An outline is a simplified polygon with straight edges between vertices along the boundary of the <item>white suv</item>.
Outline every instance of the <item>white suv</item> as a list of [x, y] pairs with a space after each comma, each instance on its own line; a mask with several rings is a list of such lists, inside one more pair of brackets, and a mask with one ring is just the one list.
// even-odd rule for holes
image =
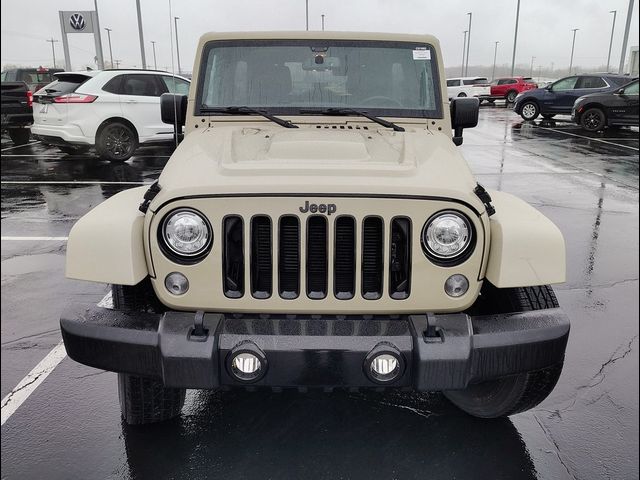
[[482, 100], [490, 96], [490, 85], [488, 79], [485, 77], [456, 77], [456, 78], [447, 78], [447, 90], [448, 98], [450, 99], [458, 97], [476, 97]]
[[79, 153], [94, 146], [102, 159], [119, 162], [128, 160], [140, 144], [172, 141], [174, 128], [162, 122], [160, 112], [160, 95], [164, 93], [188, 94], [190, 80], [166, 72], [143, 70], [103, 70], [105, 71], [63, 72], [55, 74], [57, 80], [35, 93], [34, 100], [32, 133], [45, 144], [54, 145], [67, 153]]

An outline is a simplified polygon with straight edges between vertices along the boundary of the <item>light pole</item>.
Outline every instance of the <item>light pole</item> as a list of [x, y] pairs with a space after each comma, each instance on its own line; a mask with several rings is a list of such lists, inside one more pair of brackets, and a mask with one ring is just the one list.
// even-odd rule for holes
[[97, 45], [96, 51], [96, 55], [98, 58], [98, 66], [100, 69], [104, 69], [104, 62], [102, 46], [100, 32], [100, 27], [98, 9], [97, 0], [94, 0], [94, 4], [96, 25], [96, 30], [95, 30], [97, 38], [96, 47]]
[[531, 60], [530, 73], [530, 77], [534, 76], [533, 75], [533, 69], [534, 61], [536, 57], [534, 56], [532, 56]]
[[144, 46], [144, 42], [142, 24], [140, 0], [136, 0], [137, 15], [139, 35], [140, 47], [141, 54], [142, 68], [146, 70], [147, 66], [146, 63], [146, 59]]
[[157, 70], [157, 61], [156, 56], [155, 41], [151, 41], [152, 45], [153, 54], [154, 62], [154, 69]]
[[494, 56], [493, 65], [492, 76], [492, 80], [496, 79], [495, 78], [496, 61], [497, 57], [497, 52], [498, 44], [500, 43], [499, 41], [495, 41]]
[[618, 11], [614, 10], [609, 12], [609, 13], [613, 13], [613, 20], [611, 33], [609, 49], [608, 51], [607, 64], [606, 71], [609, 72], [609, 70], [611, 55], [615, 27], [617, 12]]
[[580, 29], [575, 28], [577, 29], [572, 29], [573, 33], [573, 38], [572, 45], [570, 63], [569, 70], [569, 74], [570, 76], [572, 72], [573, 60], [575, 45], [576, 32]]
[[467, 14], [469, 17], [469, 22], [467, 40], [466, 58], [465, 67], [465, 76], [469, 75], [468, 74], [469, 53], [470, 49], [471, 28], [472, 20], [472, 12], [468, 12]]
[[113, 30], [109, 28], [103, 28], [107, 31], [108, 39], [109, 50], [110, 56], [110, 60], [111, 68], [114, 68], [114, 65], [112, 51], [112, 45], [111, 43], [110, 32]]
[[466, 52], [467, 39], [467, 35], [468, 31], [466, 30], [462, 33], [464, 33], [463, 47], [463, 51], [461, 67], [461, 77], [465, 76], [464, 75], [465, 56]]
[[52, 38], [45, 41], [51, 43], [53, 59], [53, 67], [55, 70], [56, 66], [56, 61], [54, 43], [58, 43], [58, 40]]
[[174, 17], [175, 30], [176, 44], [177, 63], [178, 67], [178, 74], [181, 75], [181, 71], [180, 58], [179, 50], [178, 33], [177, 22], [180, 17]]
[[515, 28], [512, 59], [511, 71], [511, 75], [513, 78], [515, 67], [516, 50], [517, 44], [518, 26], [519, 22], [520, 2], [520, 0], [518, 0], [517, 5]]
[[325, 23], [324, 25], [325, 15], [323, 14], [321, 15], [321, 19], [322, 31], [326, 30], [325, 29]]
[[625, 58], [628, 40], [631, 21], [633, 9], [634, 0], [629, 0], [629, 5], [628, 9], [626, 22], [624, 35], [621, 55], [618, 74], [623, 74], [624, 68]]
[[308, 0], [305, 0], [305, 9], [306, 27], [307, 32], [309, 29], [309, 7]]

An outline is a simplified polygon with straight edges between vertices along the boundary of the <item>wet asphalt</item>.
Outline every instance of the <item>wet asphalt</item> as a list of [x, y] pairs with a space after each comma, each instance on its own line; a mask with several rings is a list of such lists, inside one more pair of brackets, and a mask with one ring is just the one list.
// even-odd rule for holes
[[[209, 392], [189, 391], [182, 417], [165, 424], [142, 428], [127, 427], [120, 421], [115, 374], [79, 365], [66, 357], [1, 428], [2, 479], [320, 478], [433, 479], [638, 479], [638, 338], [639, 324], [638, 277], [638, 129], [615, 129], [602, 134], [585, 134], [565, 117], [526, 124], [508, 108], [482, 107], [479, 127], [465, 131], [462, 150], [481, 184], [519, 195], [553, 220], [565, 234], [568, 257], [568, 281], [555, 289], [572, 325], [563, 374], [553, 394], [534, 410], [502, 420], [480, 421], [457, 411], [440, 394], [318, 393]], [[1, 164], [1, 262], [1, 394], [4, 398], [37, 363], [61, 341], [57, 320], [64, 306], [74, 302], [99, 302], [108, 286], [64, 279], [65, 240], [73, 223], [88, 210], [123, 189], [155, 180], [171, 152], [165, 149], [141, 149], [127, 164], [114, 166], [89, 155], [69, 156], [37, 143], [16, 149], [3, 137]], [[14, 237], [54, 237], [43, 240], [18, 239]]]

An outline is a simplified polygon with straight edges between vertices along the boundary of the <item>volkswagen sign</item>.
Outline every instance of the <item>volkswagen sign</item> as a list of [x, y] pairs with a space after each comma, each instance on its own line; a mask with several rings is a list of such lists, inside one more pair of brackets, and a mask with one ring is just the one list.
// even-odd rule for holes
[[77, 31], [81, 31], [85, 29], [86, 25], [85, 20], [82, 14], [78, 13], [73, 13], [69, 18], [69, 23], [72, 28]]

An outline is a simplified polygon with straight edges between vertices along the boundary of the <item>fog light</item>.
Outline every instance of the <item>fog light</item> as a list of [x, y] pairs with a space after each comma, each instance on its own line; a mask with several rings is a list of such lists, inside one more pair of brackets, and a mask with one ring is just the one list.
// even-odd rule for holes
[[390, 380], [396, 377], [399, 370], [399, 364], [398, 360], [395, 356], [387, 354], [382, 354], [377, 356], [372, 360], [370, 368], [373, 375], [379, 380]]
[[445, 291], [449, 296], [454, 297], [459, 297], [463, 295], [468, 291], [469, 285], [468, 279], [464, 275], [458, 274], [454, 274], [447, 279], [444, 286]]
[[165, 279], [165, 286], [167, 290], [171, 293], [175, 295], [182, 295], [188, 291], [189, 287], [189, 283], [187, 278], [182, 274], [178, 272], [173, 272], [168, 275]]
[[251, 353], [240, 353], [234, 357], [231, 363], [233, 372], [238, 378], [247, 379], [254, 378], [259, 374], [261, 367], [261, 362], [258, 357]]
[[367, 376], [373, 381], [377, 383], [389, 383], [401, 377], [404, 370], [404, 363], [403, 358], [400, 352], [394, 345], [384, 342], [382, 342], [371, 350], [365, 359], [364, 369]]
[[250, 383], [258, 380], [264, 376], [268, 366], [266, 357], [260, 348], [251, 341], [245, 341], [235, 346], [231, 351], [227, 357], [226, 363], [228, 372], [237, 380]]

